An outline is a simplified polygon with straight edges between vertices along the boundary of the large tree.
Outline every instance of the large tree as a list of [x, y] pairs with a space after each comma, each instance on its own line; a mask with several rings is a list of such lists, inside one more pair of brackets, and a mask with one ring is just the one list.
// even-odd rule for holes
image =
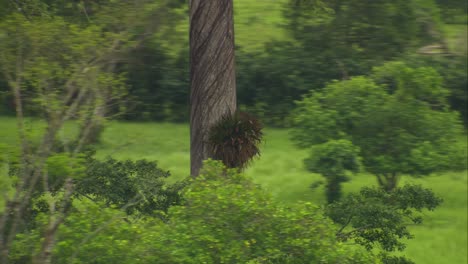
[[234, 48], [233, 7], [233, 0], [212, 1], [193, 0], [189, 1], [190, 9], [190, 70], [191, 92], [190, 101], [191, 105], [190, 124], [191, 150], [191, 175], [196, 176], [199, 172], [203, 160], [211, 156], [208, 144], [208, 132], [210, 127], [223, 116], [234, 113], [236, 109], [236, 94]]

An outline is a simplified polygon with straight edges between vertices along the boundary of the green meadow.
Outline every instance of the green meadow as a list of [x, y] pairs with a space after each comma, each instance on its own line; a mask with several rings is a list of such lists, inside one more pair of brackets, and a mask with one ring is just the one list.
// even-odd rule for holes
[[[449, 172], [422, 178], [415, 178], [408, 176], [404, 176], [401, 183], [409, 182], [419, 184], [433, 189], [435, 193], [444, 199], [443, 204], [433, 212], [424, 212], [425, 217], [423, 225], [411, 227], [416, 238], [408, 241], [408, 246], [403, 254], [409, 257], [418, 263], [429, 264], [454, 263], [467, 263], [467, 227], [468, 223], [467, 214], [467, 171], [463, 172]], [[97, 156], [102, 158], [108, 156], [120, 159], [140, 159], [157, 160], [160, 167], [171, 172], [172, 180], [181, 179], [189, 175], [189, 129], [188, 124], [110, 122], [104, 132], [101, 143], [97, 147]], [[308, 154], [306, 150], [297, 149], [289, 139], [288, 129], [278, 129], [266, 128], [264, 141], [261, 150], [261, 156], [254, 161], [245, 173], [270, 192], [276, 199], [285, 203], [294, 203], [300, 200], [321, 204], [325, 202], [323, 187], [310, 188], [311, 184], [321, 180], [321, 176], [307, 172], [302, 165], [302, 161]], [[14, 118], [6, 117], [0, 117], [0, 145], [12, 146], [17, 144], [16, 123]], [[354, 176], [344, 187], [345, 192], [357, 191], [361, 186], [377, 185], [373, 176], [364, 173]], [[37, 140], [44, 125], [41, 121], [31, 120], [27, 122], [28, 133], [33, 138]], [[59, 137], [66, 140], [74, 131], [73, 127], [66, 127]], [[460, 144], [466, 144], [466, 135], [460, 138]], [[6, 176], [5, 171], [1, 171], [3, 180]]]

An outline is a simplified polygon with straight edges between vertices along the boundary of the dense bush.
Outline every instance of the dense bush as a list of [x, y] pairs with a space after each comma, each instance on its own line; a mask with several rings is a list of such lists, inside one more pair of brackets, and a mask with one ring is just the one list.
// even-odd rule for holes
[[[142, 232], [145, 231], [150, 236], [151, 226], [145, 224], [143, 220], [135, 222], [129, 221], [127, 214], [125, 212], [110, 208], [100, 202], [97, 203], [88, 199], [82, 199], [73, 201], [73, 208], [60, 228], [57, 235], [52, 258], [52, 263], [74, 264], [97, 263], [95, 264], [114, 263], [138, 263], [139, 255], [143, 252], [139, 251], [143, 245], [147, 250], [147, 245], [141, 243]], [[10, 262], [16, 264], [25, 264], [32, 263], [32, 257], [39, 249], [41, 236], [45, 229], [48, 221], [48, 217], [46, 213], [42, 213], [37, 216], [38, 227], [27, 232], [18, 234], [15, 240], [13, 249], [10, 255]]]
[[[339, 243], [335, 236], [336, 229], [319, 208], [308, 203], [302, 203], [292, 207], [286, 207], [273, 201], [265, 191], [244, 176], [232, 170], [226, 170], [220, 162], [208, 161], [205, 165], [201, 175], [192, 181], [185, 191], [185, 204], [178, 206], [174, 206], [169, 209], [166, 222], [153, 218], [142, 218], [136, 219], [120, 211], [106, 207], [101, 203], [95, 203], [85, 199], [79, 201], [75, 200], [73, 209], [66, 221], [60, 228], [57, 239], [57, 245], [53, 253], [53, 263], [96, 263], [221, 263], [377, 263], [374, 257], [357, 247]], [[28, 263], [22, 255], [26, 253], [21, 247], [27, 245], [28, 250], [33, 252], [37, 243], [36, 236], [40, 229], [36, 229], [29, 233], [20, 236], [12, 258], [20, 261], [13, 263]]]
[[[36, 215], [40, 212], [47, 212], [48, 204], [44, 199], [44, 194], [59, 195], [63, 188], [67, 177], [71, 177], [75, 183], [73, 198], [80, 199], [87, 198], [93, 201], [105, 204], [108, 207], [124, 209], [127, 214], [149, 215], [162, 217], [169, 207], [181, 203], [182, 199], [180, 192], [187, 182], [182, 181], [171, 184], [166, 183], [170, 173], [159, 168], [155, 161], [139, 160], [134, 161], [130, 160], [121, 161], [108, 157], [104, 160], [100, 160], [93, 157], [94, 151], [88, 150], [73, 157], [69, 153], [59, 152], [54, 153], [47, 159], [45, 168], [46, 176], [44, 180], [38, 182], [32, 193], [32, 200], [31, 207], [23, 218], [28, 222], [33, 223]], [[14, 179], [19, 168], [16, 159], [12, 155], [8, 163], [10, 177]]]
[[[31, 263], [33, 257], [40, 249], [41, 241], [47, 234], [51, 219], [59, 219], [62, 211], [66, 216], [58, 240], [57, 248], [71, 254], [62, 260], [56, 260], [60, 263], [74, 263], [70, 258], [83, 248], [88, 251], [86, 242], [93, 237], [102, 229], [112, 230], [108, 237], [96, 237], [97, 241], [105, 241], [103, 245], [92, 244], [98, 251], [86, 255], [86, 260], [81, 263], [114, 263], [113, 258], [120, 258], [123, 262], [118, 263], [130, 263], [130, 259], [134, 258], [133, 252], [124, 252], [127, 245], [113, 239], [121, 232], [122, 236], [129, 236], [121, 239], [131, 239], [132, 235], [127, 229], [132, 229], [140, 223], [136, 219], [151, 219], [156, 222], [165, 220], [167, 211], [170, 206], [181, 204], [182, 200], [181, 191], [186, 184], [182, 182], [169, 184], [165, 181], [170, 176], [169, 172], [161, 170], [154, 162], [144, 160], [132, 161], [120, 161], [110, 158], [99, 160], [93, 158], [93, 152], [89, 151], [75, 156], [62, 152], [55, 152], [47, 159], [44, 169], [44, 177], [31, 192], [30, 200], [16, 225], [18, 230], [9, 257], [12, 263]], [[0, 156], [0, 168], [3, 172], [9, 170], [9, 179], [0, 181], [0, 188], [5, 191], [11, 192], [9, 185], [18, 184], [16, 175], [18, 167], [13, 149], [5, 148], [8, 157]], [[65, 202], [63, 197], [67, 178], [71, 178], [74, 186], [73, 199]], [[7, 222], [7, 233], [9, 228], [13, 223]], [[134, 233], [134, 239], [138, 239], [138, 233]], [[123, 261], [127, 255], [132, 257]], [[69, 238], [68, 242], [61, 242]], [[95, 253], [100, 255], [91, 255]]]
[[129, 160], [123, 161], [119, 161], [109, 157], [102, 161], [87, 156], [85, 176], [76, 182], [76, 197], [80, 199], [84, 197], [92, 197], [92, 200], [102, 202], [109, 207], [124, 209], [129, 214], [139, 213], [143, 215], [162, 216], [160, 212], [166, 212], [170, 206], [180, 204], [182, 200], [180, 192], [185, 184], [184, 182], [180, 182], [173, 184], [169, 184], [165, 181], [170, 175], [170, 173], [159, 168], [154, 161], [141, 160], [133, 161]]
[[[152, 263], [368, 263], [369, 258], [352, 249], [336, 243], [333, 226], [322, 214], [320, 210], [310, 204], [300, 204], [291, 208], [284, 207], [272, 201], [271, 197], [250, 180], [232, 170], [225, 173], [225, 169], [217, 163], [207, 162], [200, 176], [194, 180], [185, 195], [186, 202], [184, 206], [171, 208], [169, 214], [170, 221], [161, 233], [161, 238], [155, 248], [155, 258]], [[165, 260], [158, 260], [158, 256]]]

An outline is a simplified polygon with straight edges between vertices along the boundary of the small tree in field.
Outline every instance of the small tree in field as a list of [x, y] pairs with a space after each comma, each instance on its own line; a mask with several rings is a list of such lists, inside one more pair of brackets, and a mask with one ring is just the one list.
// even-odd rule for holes
[[449, 110], [447, 101], [448, 91], [441, 86], [442, 79], [434, 69], [426, 67], [410, 68], [400, 62], [394, 62], [375, 69], [371, 78], [365, 77], [357, 77], [344, 81], [331, 83], [321, 91], [312, 93], [299, 102], [294, 114], [294, 122], [293, 139], [299, 147], [307, 148], [333, 140], [346, 139], [359, 148], [363, 164], [367, 171], [375, 175], [380, 186], [390, 192], [396, 187], [402, 174], [425, 175], [439, 171], [466, 168], [465, 160], [466, 154], [464, 149], [457, 141], [463, 130], [457, 114]]
[[341, 227], [337, 233], [338, 238], [343, 241], [351, 240], [356, 243], [365, 246], [368, 250], [381, 249], [380, 257], [384, 263], [414, 263], [401, 256], [391, 256], [388, 252], [401, 251], [406, 247], [400, 239], [413, 237], [406, 227], [411, 224], [419, 224], [423, 221], [419, 212], [424, 209], [432, 210], [442, 202], [432, 191], [418, 186], [408, 186], [398, 187], [398, 182], [402, 174], [417, 175], [424, 175], [444, 170], [465, 169], [466, 154], [462, 145], [457, 142], [463, 131], [457, 114], [449, 110], [447, 100], [448, 92], [441, 85], [442, 80], [435, 70], [426, 67], [410, 68], [399, 62], [392, 62], [375, 69], [370, 77], [356, 77], [346, 81], [334, 82], [325, 87], [322, 91], [311, 94], [298, 103], [298, 107], [294, 113], [295, 128], [293, 132], [293, 139], [300, 147], [312, 149], [311, 157], [306, 160], [307, 169], [320, 173], [328, 179], [331, 171], [335, 175], [351, 169], [342, 162], [355, 155], [359, 156], [365, 169], [376, 177], [381, 188], [364, 188], [357, 194], [352, 194], [327, 206], [327, 215]]
[[327, 182], [326, 187], [326, 194], [328, 203], [332, 203], [340, 199], [341, 195], [341, 183], [349, 180], [348, 176], [349, 172], [358, 172], [360, 165], [359, 156], [359, 149], [350, 142], [351, 141], [341, 139], [343, 140], [332, 140], [325, 143], [313, 146], [312, 149], [311, 156], [305, 160], [305, 164], [308, 170], [322, 174], [326, 179]]

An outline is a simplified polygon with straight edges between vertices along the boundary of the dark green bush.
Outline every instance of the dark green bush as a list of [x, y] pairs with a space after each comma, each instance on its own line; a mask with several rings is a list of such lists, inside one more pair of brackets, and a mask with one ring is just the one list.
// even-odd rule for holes
[[157, 166], [156, 162], [144, 160], [130, 161], [132, 160], [119, 161], [109, 157], [103, 161], [88, 157], [86, 161], [86, 167], [85, 176], [77, 181], [76, 190], [76, 197], [80, 198], [84, 196], [91, 197], [95, 201], [101, 201], [108, 206], [116, 208], [124, 208], [128, 214], [132, 214], [136, 212], [146, 215], [159, 215], [161, 211], [166, 212], [170, 206], [180, 204], [182, 200], [180, 192], [185, 183], [181, 182], [173, 184], [169, 184], [165, 181], [170, 175], [169, 171], [164, 171]]
[[129, 249], [129, 245], [138, 241], [142, 230], [149, 228], [144, 219], [151, 219], [152, 225], [166, 219], [166, 214], [170, 206], [181, 204], [182, 200], [181, 190], [187, 183], [181, 182], [169, 185], [166, 181], [169, 173], [158, 168], [156, 162], [143, 160], [133, 161], [120, 161], [110, 158], [103, 160], [94, 159], [91, 152], [86, 154], [81, 154], [76, 158], [71, 158], [65, 153], [56, 153], [47, 160], [48, 189], [45, 190], [40, 183], [31, 200], [30, 206], [23, 212], [20, 228], [15, 240], [10, 257], [12, 263], [24, 264], [31, 263], [31, 258], [39, 249], [41, 239], [49, 221], [50, 208], [50, 202], [55, 201], [55, 210], [60, 210], [60, 200], [63, 193], [63, 186], [66, 177], [72, 177], [75, 185], [75, 191], [72, 201], [64, 205], [63, 210], [67, 216], [58, 233], [56, 251], [61, 252], [54, 255], [52, 263], [129, 263], [138, 256], [137, 250]]

